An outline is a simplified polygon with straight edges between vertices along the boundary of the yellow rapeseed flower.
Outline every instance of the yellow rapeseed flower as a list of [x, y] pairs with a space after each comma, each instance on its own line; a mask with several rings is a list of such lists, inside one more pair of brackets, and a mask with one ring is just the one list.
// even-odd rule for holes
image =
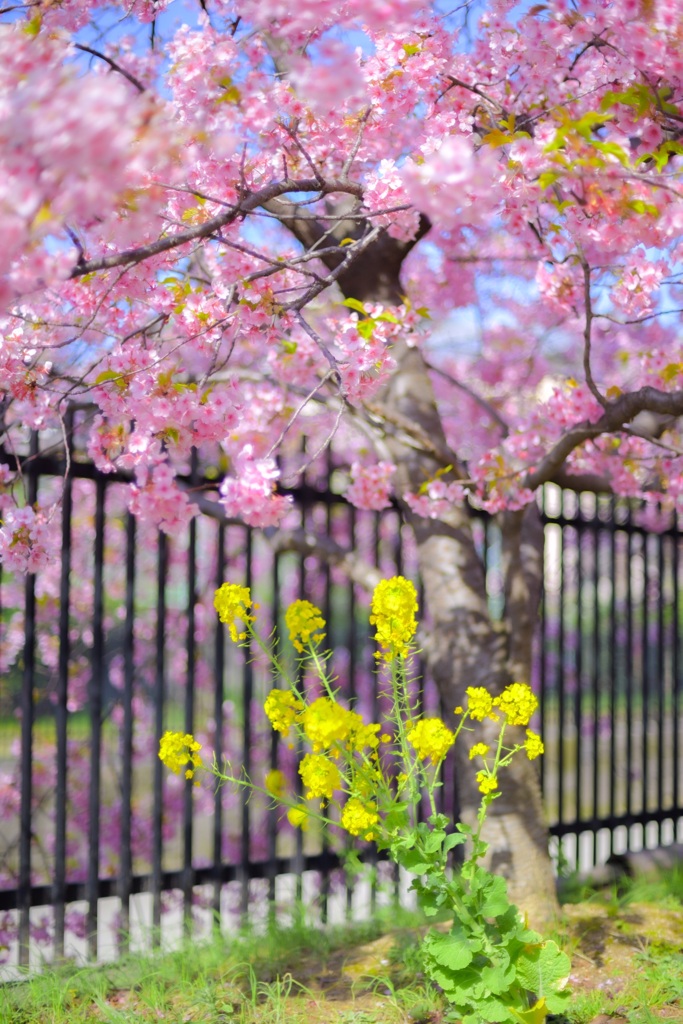
[[422, 718], [407, 733], [407, 740], [415, 749], [418, 755], [422, 759], [430, 758], [434, 765], [441, 761], [455, 741], [455, 734], [446, 727], [444, 723], [438, 718]]
[[297, 717], [304, 710], [304, 703], [289, 690], [272, 689], [264, 702], [264, 710], [274, 730], [281, 733], [283, 737], [287, 737], [291, 728]]
[[355, 722], [354, 718], [361, 718], [328, 697], [320, 697], [306, 707], [301, 717], [301, 723], [304, 733], [313, 746], [314, 752], [329, 750], [336, 745], [343, 744], [348, 740], [354, 730]]
[[302, 760], [298, 769], [305, 787], [307, 786], [306, 799], [312, 798], [331, 799], [334, 791], [341, 788], [342, 780], [340, 773], [336, 765], [326, 756], [319, 754], [306, 754]]
[[527, 728], [526, 732], [527, 738], [524, 744], [527, 754], [528, 759], [532, 760], [544, 753], [544, 745], [540, 736]]
[[286, 609], [285, 620], [293, 646], [300, 653], [304, 653], [305, 645], [311, 642], [317, 645], [324, 637], [324, 633], [315, 636], [311, 635], [325, 629], [326, 624], [320, 610], [307, 600], [296, 600]]
[[287, 781], [283, 771], [274, 769], [267, 772], [265, 777], [264, 786], [268, 793], [276, 799], [280, 799], [284, 796], [287, 789]]
[[299, 828], [303, 831], [307, 831], [309, 824], [308, 820], [309, 814], [305, 806], [298, 806], [289, 809], [287, 813], [287, 818], [290, 824], [295, 828]]
[[348, 800], [343, 809], [341, 819], [341, 826], [352, 835], [357, 836], [363, 834], [366, 839], [374, 838], [374, 834], [370, 831], [379, 821], [376, 804], [372, 801], [365, 804], [357, 798], [353, 797]]
[[367, 747], [372, 750], [376, 750], [380, 743], [380, 739], [377, 735], [381, 728], [380, 724], [374, 723], [370, 723], [366, 724], [360, 715], [355, 712], [349, 712], [358, 721], [354, 721], [347, 745], [352, 751], [363, 752]]
[[467, 687], [466, 694], [468, 699], [468, 703], [467, 707], [470, 718], [474, 720], [481, 721], [487, 717], [497, 721], [498, 717], [493, 711], [494, 699], [487, 689], [483, 687]]
[[498, 698], [494, 702], [507, 717], [508, 721], [511, 725], [527, 725], [538, 706], [538, 701], [528, 684], [516, 682], [506, 687]]
[[489, 752], [490, 748], [487, 744], [481, 742], [475, 744], [470, 748], [469, 755], [470, 760], [477, 756], [485, 756]]
[[487, 794], [497, 789], [498, 785], [497, 778], [487, 772], [482, 770], [477, 773], [477, 780], [480, 792]]
[[[231, 639], [236, 642], [246, 639], [247, 634], [246, 629], [256, 618], [248, 613], [248, 609], [252, 608], [252, 601], [249, 587], [229, 583], [225, 583], [215, 592], [214, 601], [214, 606], [219, 616], [220, 621], [228, 626]], [[242, 620], [245, 628], [239, 632], [235, 620]]]
[[[185, 777], [189, 779], [193, 778], [194, 773], [197, 768], [202, 767], [202, 761], [198, 752], [202, 746], [197, 742], [192, 734], [183, 734], [179, 732], [168, 731], [161, 737], [158, 756], [167, 767], [177, 775], [184, 771]], [[186, 769], [186, 764], [191, 766]]]
[[394, 656], [407, 656], [409, 645], [415, 634], [417, 626], [415, 615], [418, 609], [417, 593], [413, 583], [401, 576], [397, 576], [381, 581], [374, 590], [372, 601], [372, 613], [369, 621], [377, 630], [374, 638], [383, 649], [383, 656], [386, 661], [391, 661]]

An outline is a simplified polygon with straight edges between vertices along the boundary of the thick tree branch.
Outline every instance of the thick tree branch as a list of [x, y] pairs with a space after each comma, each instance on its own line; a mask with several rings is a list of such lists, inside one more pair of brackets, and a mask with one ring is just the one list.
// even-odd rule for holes
[[383, 577], [379, 569], [358, 556], [353, 550], [349, 551], [338, 544], [330, 537], [317, 535], [304, 530], [288, 531], [279, 530], [272, 538], [272, 546], [275, 553], [295, 552], [305, 557], [312, 555], [331, 565], [341, 568], [351, 581], [358, 584], [371, 593]]
[[524, 487], [534, 490], [543, 484], [554, 480], [572, 451], [588, 440], [592, 440], [603, 434], [616, 432], [629, 423], [641, 412], [650, 412], [677, 417], [683, 415], [683, 390], [664, 392], [652, 387], [643, 387], [637, 391], [622, 395], [608, 404], [602, 416], [594, 424], [587, 420], [577, 424], [562, 437], [541, 461], [538, 467], [527, 474], [524, 480]]
[[361, 188], [353, 183], [329, 180], [323, 189], [317, 179], [306, 178], [302, 179], [284, 179], [273, 183], [256, 192], [251, 193], [237, 204], [202, 223], [161, 238], [149, 244], [110, 255], [80, 262], [71, 272], [70, 278], [78, 278], [87, 274], [120, 266], [134, 265], [159, 254], [197, 240], [210, 237], [229, 224], [258, 208], [267, 204], [269, 200], [289, 192], [311, 192], [319, 194], [344, 193], [361, 196]]

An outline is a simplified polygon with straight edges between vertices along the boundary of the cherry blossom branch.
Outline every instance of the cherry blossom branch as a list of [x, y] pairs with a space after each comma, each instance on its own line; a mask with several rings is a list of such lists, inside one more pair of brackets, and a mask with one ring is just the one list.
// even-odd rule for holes
[[325, 374], [312, 390], [308, 393], [300, 404], [294, 411], [282, 430], [279, 436], [273, 443], [264, 457], [266, 459], [271, 458], [277, 450], [303, 410], [308, 404], [321, 390], [328, 380], [338, 378], [338, 371], [331, 369]]
[[605, 408], [608, 404], [607, 400], [598, 389], [592, 374], [591, 363], [592, 329], [592, 324], [594, 317], [592, 306], [590, 277], [591, 269], [584, 256], [581, 253], [579, 257], [583, 273], [584, 285], [584, 298], [585, 312], [583, 365], [586, 382], [589, 389], [598, 402]]
[[120, 74], [125, 78], [141, 93], [147, 92], [146, 88], [140, 81], [127, 71], [111, 58], [104, 54], [84, 44], [76, 43], [74, 45], [75, 49], [88, 53], [97, 58], [109, 64], [111, 68]]
[[116, 267], [133, 265], [196, 240], [207, 238], [234, 221], [273, 199], [290, 192], [315, 192], [322, 195], [338, 192], [346, 193], [359, 197], [363, 196], [361, 186], [347, 181], [331, 180], [321, 187], [320, 181], [310, 179], [286, 179], [273, 183], [249, 195], [237, 204], [204, 222], [142, 246], [117, 253], [81, 262], [71, 271], [70, 280], [87, 274]]
[[425, 364], [428, 369], [444, 379], [465, 393], [475, 401], [489, 416], [500, 428], [505, 438], [509, 432], [509, 426], [493, 405], [471, 388], [440, 368], [425, 360]]
[[[295, 310], [294, 315], [295, 320], [304, 331], [314, 342], [323, 354], [330, 365], [332, 374], [341, 390], [341, 374], [337, 360], [324, 341], [320, 336], [304, 318], [301, 314], [299, 310]], [[313, 393], [317, 392], [318, 388], [317, 386]]]
[[357, 242], [343, 250], [346, 254], [337, 267], [331, 270], [329, 274], [311, 287], [304, 296], [294, 302], [282, 306], [283, 312], [292, 311], [299, 311], [311, 302], [317, 295], [334, 282], [349, 269], [357, 256], [370, 246], [381, 233], [382, 227], [374, 227], [366, 235]]
[[678, 417], [683, 415], [683, 390], [671, 392], [664, 392], [649, 386], [645, 386], [637, 391], [621, 395], [612, 402], [607, 403], [603, 415], [594, 423], [587, 420], [577, 424], [561, 437], [540, 463], [537, 468], [528, 472], [524, 479], [524, 487], [534, 491], [544, 483], [552, 481], [570, 454], [587, 440], [592, 440], [605, 433], [614, 433], [619, 431], [640, 413], [646, 411]]

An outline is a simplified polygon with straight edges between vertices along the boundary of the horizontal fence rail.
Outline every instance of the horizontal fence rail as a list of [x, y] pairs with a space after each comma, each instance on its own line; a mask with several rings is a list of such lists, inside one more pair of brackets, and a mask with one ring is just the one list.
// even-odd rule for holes
[[[28, 502], [46, 503], [61, 488], [61, 548], [37, 575], [0, 574], [0, 657], [4, 682], [0, 697], [0, 945], [16, 950], [19, 964], [28, 963], [31, 942], [49, 941], [58, 957], [76, 948], [69, 935], [80, 936], [82, 955], [93, 959], [101, 950], [101, 900], [117, 897], [115, 923], [117, 950], [125, 950], [133, 930], [132, 908], [139, 893], [150, 894], [149, 932], [158, 939], [172, 893], [187, 931], [198, 905], [209, 915], [246, 914], [257, 890], [264, 901], [277, 902], [279, 876], [292, 875], [299, 896], [307, 873], [315, 872], [317, 905], [324, 921], [334, 900], [353, 914], [353, 894], [340, 871], [342, 848], [317, 835], [293, 830], [263, 800], [170, 776], [155, 754], [165, 728], [194, 733], [221, 764], [225, 757], [257, 782], [276, 769], [297, 787], [296, 756], [268, 727], [260, 710], [267, 691], [278, 684], [270, 668], [231, 645], [212, 608], [213, 590], [227, 579], [253, 587], [264, 633], [282, 624], [287, 603], [304, 595], [322, 608], [340, 691], [375, 721], [384, 704], [375, 673], [366, 595], [319, 551], [302, 553], [225, 518], [206, 492], [198, 517], [166, 535], [141, 523], [127, 511], [128, 476], [102, 473], [76, 450], [61, 458], [42, 450], [35, 432], [19, 459]], [[545, 530], [545, 575], [532, 682], [540, 698], [539, 724], [547, 749], [541, 764], [543, 793], [556, 854], [563, 864], [584, 869], [630, 849], [672, 843], [681, 835], [681, 533], [677, 520], [653, 533], [633, 503], [547, 488], [541, 511]], [[329, 466], [296, 491], [287, 534], [330, 538], [388, 576], [400, 572], [417, 579], [414, 543], [395, 508], [380, 514], [357, 511], [329, 488]], [[486, 568], [492, 613], [502, 608], [500, 540], [495, 521], [478, 515], [472, 522]], [[457, 794], [451, 765], [439, 794], [444, 811], [457, 816]], [[202, 479], [194, 454], [182, 482], [197, 492], [216, 481]], [[439, 712], [439, 695], [427, 678], [421, 696], [425, 710]], [[0, 451], [0, 460], [15, 470], [18, 456]], [[396, 891], [399, 876], [389, 873], [384, 882]]]

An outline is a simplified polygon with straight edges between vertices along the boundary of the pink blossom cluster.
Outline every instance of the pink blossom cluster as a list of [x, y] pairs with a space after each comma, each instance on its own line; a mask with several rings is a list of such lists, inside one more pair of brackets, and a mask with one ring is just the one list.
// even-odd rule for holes
[[171, 534], [187, 524], [197, 512], [197, 506], [190, 502], [186, 492], [178, 486], [172, 467], [166, 462], [161, 462], [150, 470], [145, 466], [140, 467], [136, 473], [136, 483], [131, 485], [129, 505], [130, 511], [148, 521], [156, 523], [160, 529], [166, 533]]
[[265, 527], [278, 525], [292, 504], [292, 497], [276, 493], [276, 482], [280, 474], [274, 460], [270, 458], [260, 459], [252, 458], [252, 449], [248, 446], [241, 454], [237, 465], [238, 475], [225, 477], [220, 488], [220, 501], [224, 508], [226, 515], [240, 519], [250, 526]]
[[[288, 464], [293, 482], [307, 462], [301, 451], [324, 449], [347, 422], [344, 462], [351, 465], [368, 436], [353, 426], [397, 370], [396, 353], [415, 343], [441, 374], [432, 378], [444, 433], [483, 501], [492, 489], [514, 504], [526, 489], [502, 481], [529, 477], [568, 430], [600, 418], [602, 407], [588, 387], [586, 364], [605, 402], [648, 385], [667, 395], [680, 389], [680, 274], [683, 267], [683, 202], [675, 186], [682, 164], [677, 128], [683, 106], [680, 10], [671, 3], [560, 1], [520, 9], [507, 2], [486, 2], [465, 46], [458, 13], [412, 0], [301, 0], [235, 0], [180, 26], [165, 24], [163, 56], [137, 53], [134, 30], [150, 18], [150, 4], [127, 5], [127, 30], [83, 54], [76, 31], [94, 8], [84, 0], [67, 0], [20, 16], [0, 28], [0, 216], [5, 314], [0, 322], [0, 388], [10, 440], [21, 448], [27, 426], [60, 432], [66, 400], [95, 403], [84, 444], [100, 469], [136, 474], [131, 506], [152, 525], [185, 521], [193, 498], [172, 485], [194, 447], [219, 480], [231, 467], [221, 496], [230, 514], [273, 525], [288, 507], [275, 488], [274, 457]], [[565, 458], [567, 472], [591, 471], [627, 493], [652, 491], [658, 479], [677, 480], [678, 423], [659, 446], [638, 442], [639, 469], [631, 468], [634, 440], [578, 444]], [[477, 336], [434, 344], [409, 311], [428, 306], [436, 322], [433, 337], [461, 310], [477, 319]], [[340, 312], [339, 299], [356, 289], [365, 312]], [[377, 277], [378, 293], [368, 296], [356, 266]], [[434, 515], [443, 496], [412, 496]], [[19, 482], [1, 500], [22, 505]], [[584, 360], [588, 319], [591, 351]], [[377, 276], [375, 259], [389, 261]]]
[[359, 462], [354, 462], [351, 467], [351, 484], [347, 490], [346, 497], [357, 508], [367, 510], [379, 511], [390, 506], [392, 486], [391, 479], [396, 469], [395, 465], [388, 461], [381, 461], [373, 465], [364, 465]]
[[467, 492], [463, 485], [457, 482], [447, 482], [442, 479], [435, 479], [426, 483], [418, 493], [406, 492], [403, 496], [405, 502], [415, 514], [425, 518], [439, 519], [444, 517], [453, 506], [462, 504], [466, 497]]
[[[86, 229], [105, 216], [113, 238], [126, 239], [125, 222], [135, 210], [135, 218], [151, 216], [157, 196], [149, 188], [154, 172], [172, 179], [173, 130], [151, 93], [137, 97], [121, 78], [94, 74], [79, 78], [68, 64], [69, 42], [61, 33], [27, 33], [21, 24], [0, 25], [0, 200], [3, 240], [0, 262], [0, 307], [21, 290], [66, 277], [75, 257], [73, 246], [53, 253], [39, 244], [50, 235], [62, 235], [66, 223]], [[111, 217], [112, 208], [121, 204], [117, 217]]]
[[28, 505], [21, 508], [6, 507], [2, 513], [2, 526], [0, 526], [0, 559], [8, 570], [13, 571], [34, 573], [48, 564], [59, 550], [59, 538], [55, 533], [42, 511], [36, 511]]

